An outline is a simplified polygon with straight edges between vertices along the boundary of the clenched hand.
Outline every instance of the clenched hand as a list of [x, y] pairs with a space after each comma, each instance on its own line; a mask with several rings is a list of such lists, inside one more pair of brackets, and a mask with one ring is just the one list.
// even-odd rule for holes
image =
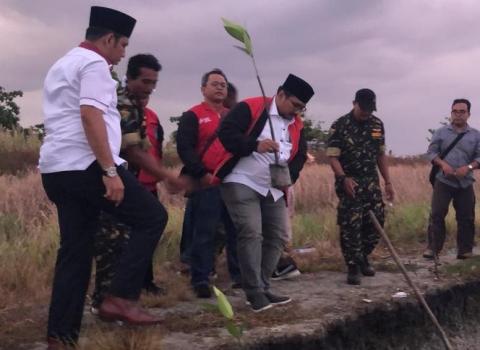
[[120, 176], [111, 177], [103, 176], [102, 179], [106, 189], [106, 193], [104, 195], [105, 198], [115, 203], [116, 206], [120, 205], [124, 197], [124, 185], [120, 177]]

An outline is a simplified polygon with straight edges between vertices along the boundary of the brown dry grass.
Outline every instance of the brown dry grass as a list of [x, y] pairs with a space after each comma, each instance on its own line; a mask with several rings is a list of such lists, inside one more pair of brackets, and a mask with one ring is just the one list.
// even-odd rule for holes
[[[45, 300], [48, 295], [58, 240], [58, 231], [54, 206], [48, 201], [42, 188], [39, 173], [29, 172], [24, 177], [0, 176], [0, 264], [1, 294], [0, 308], [26, 300]], [[293, 224], [294, 236], [294, 246], [316, 246], [317, 254], [307, 258], [299, 256], [299, 262], [304, 271], [313, 271], [322, 268], [336, 268], [334, 261], [341, 262], [341, 258], [335, 216], [335, 209], [337, 201], [333, 186], [333, 175], [328, 165], [307, 165], [295, 187], [295, 199], [297, 211]], [[393, 238], [398, 242], [416, 243], [424, 233], [431, 189], [427, 181], [428, 166], [415, 163], [411, 165], [400, 165], [391, 167], [391, 173], [397, 196], [397, 203], [391, 215], [387, 226], [393, 233]], [[180, 280], [171, 274], [178, 260], [178, 250], [183, 214], [184, 197], [180, 196], [169, 196], [164, 189], [160, 187], [160, 199], [167, 205], [169, 213], [169, 222], [156, 254], [157, 273], [163, 275], [165, 263], [171, 262], [162, 280], [175, 281], [169, 287], [179, 291], [187, 290], [188, 283]], [[189, 300], [189, 292], [172, 295], [159, 303], [169, 306], [177, 300]], [[448, 221], [451, 228], [452, 217]]]
[[[0, 176], [0, 265], [0, 296], [0, 319], [9, 314], [9, 310], [27, 309], [34, 304], [47, 304], [51, 286], [51, 281], [58, 242], [58, 231], [55, 208], [47, 199], [42, 188], [39, 174], [33, 170], [20, 177]], [[337, 201], [333, 186], [333, 174], [327, 165], [314, 164], [306, 166], [295, 188], [295, 200], [297, 211], [293, 223], [294, 247], [309, 246], [317, 248], [314, 254], [296, 256], [301, 269], [306, 272], [323, 269], [338, 270], [344, 268], [339, 246], [335, 212]], [[410, 165], [399, 165], [391, 167], [391, 174], [397, 195], [396, 205], [388, 214], [387, 229], [395, 243], [403, 250], [421, 249], [425, 233], [431, 189], [427, 179], [429, 166], [415, 162]], [[193, 298], [187, 278], [177, 276], [178, 250], [183, 214], [184, 198], [180, 196], [169, 196], [161, 186], [159, 190], [161, 201], [167, 206], [169, 213], [169, 222], [155, 256], [155, 277], [166, 284], [168, 295], [160, 297], [145, 297], [141, 300], [146, 306], [167, 307]], [[158, 343], [159, 335], [140, 332], [124, 333], [113, 332], [92, 328], [92, 341], [83, 345], [83, 349], [148, 349]], [[35, 322], [44, 325], [47, 310], [43, 310]], [[384, 252], [381, 245], [374, 256], [381, 257]], [[448, 219], [448, 228], [452, 228], [454, 220], [451, 214]], [[191, 322], [191, 320], [176, 320], [178, 324]], [[227, 275], [219, 269], [219, 275]], [[476, 192], [480, 189], [479, 185], [475, 185]]]
[[9, 174], [13, 175], [25, 172], [29, 170], [34, 169], [38, 162], [38, 154], [40, 146], [40, 141], [36, 135], [26, 137], [23, 133], [19, 132], [3, 131], [5, 130], [0, 129], [0, 175], [5, 174]]
[[[311, 212], [317, 210], [325, 210], [325, 208], [335, 208], [337, 204], [337, 199], [334, 187], [334, 178], [333, 173], [328, 165], [313, 164], [315, 165], [306, 165], [302, 172], [299, 180], [295, 187], [296, 208], [300, 211]], [[396, 204], [399, 205], [411, 203], [423, 203], [430, 201], [431, 191], [431, 187], [428, 181], [428, 174], [430, 169], [428, 165], [419, 163], [415, 163], [412, 165], [399, 165], [390, 167], [390, 173], [396, 192]], [[476, 190], [480, 189], [478, 182], [475, 186]]]
[[0, 308], [13, 305], [17, 302], [24, 300], [35, 302], [35, 300], [44, 299], [49, 293], [50, 283], [57, 245], [57, 225], [53, 205], [48, 201], [40, 183], [40, 178], [37, 173], [33, 172], [22, 178], [10, 176], [0, 176], [0, 235], [0, 279], [2, 283], [0, 289], [1, 296]]

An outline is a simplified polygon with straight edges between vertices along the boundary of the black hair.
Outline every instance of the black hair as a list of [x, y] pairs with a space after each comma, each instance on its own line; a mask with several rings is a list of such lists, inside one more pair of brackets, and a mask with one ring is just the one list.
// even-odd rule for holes
[[226, 76], [223, 72], [223, 71], [217, 68], [215, 68], [208, 72], [203, 75], [201, 81], [201, 85], [202, 87], [206, 86], [210, 75], [215, 74], [217, 74], [223, 76], [223, 77], [228, 84], [228, 80]]
[[237, 94], [237, 90], [235, 86], [232, 83], [228, 82], [227, 85], [227, 96], [233, 96]]
[[113, 33], [116, 41], [118, 41], [123, 35], [117, 33], [110, 29], [103, 28], [99, 27], [88, 27], [86, 31], [85, 38], [87, 40], [91, 41], [95, 41], [108, 34]]
[[136, 79], [140, 74], [140, 68], [146, 68], [151, 69], [157, 72], [159, 72], [162, 68], [161, 64], [158, 61], [156, 57], [151, 54], [138, 54], [129, 58], [127, 69], [126, 76], [131, 79]]
[[469, 100], [462, 98], [458, 99], [455, 99], [452, 104], [452, 106], [458, 103], [465, 103], [467, 105], [467, 109], [470, 114], [470, 112], [471, 104]]

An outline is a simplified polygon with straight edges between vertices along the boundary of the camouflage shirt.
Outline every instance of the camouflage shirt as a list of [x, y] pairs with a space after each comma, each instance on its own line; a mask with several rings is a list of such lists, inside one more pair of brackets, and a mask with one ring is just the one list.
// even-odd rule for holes
[[333, 156], [338, 158], [346, 175], [357, 178], [372, 177], [378, 177], [377, 168], [377, 159], [385, 150], [385, 140], [384, 127], [382, 121], [378, 118], [372, 115], [364, 123], [354, 120], [353, 111], [336, 120], [330, 128], [328, 141], [327, 156]]
[[121, 120], [122, 141], [121, 148], [123, 152], [128, 146], [137, 145], [144, 149], [148, 149], [150, 146], [149, 140], [146, 136], [146, 122], [143, 109], [138, 103], [135, 97], [128, 93], [126, 88], [119, 87], [117, 91], [118, 99], [117, 108], [120, 114]]

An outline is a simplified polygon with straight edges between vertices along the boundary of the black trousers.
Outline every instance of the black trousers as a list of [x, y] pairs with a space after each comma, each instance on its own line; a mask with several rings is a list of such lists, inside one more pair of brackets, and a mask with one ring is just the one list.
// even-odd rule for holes
[[145, 274], [152, 257], [154, 250], [167, 223], [167, 211], [137, 180], [132, 174], [122, 167], [116, 167], [125, 187], [124, 199], [118, 207], [104, 198], [105, 189], [98, 163], [94, 162], [84, 171], [71, 171], [42, 174], [42, 182], [49, 199], [53, 201], [57, 207], [60, 230], [60, 242], [55, 269], [49, 314], [47, 335], [68, 342], [75, 343], [78, 339], [86, 294], [91, 274], [94, 237], [97, 230], [99, 214], [102, 210], [114, 216], [118, 221], [123, 222], [132, 228], [130, 239], [116, 263], [115, 276], [112, 281], [110, 293], [115, 296], [135, 300], [139, 297]]
[[[102, 212], [99, 218], [99, 228], [96, 233], [94, 244], [94, 258], [96, 266], [95, 281], [95, 286], [92, 298], [92, 306], [98, 307], [103, 300], [105, 295], [108, 294], [114, 274], [114, 269], [118, 258], [121, 254], [123, 247], [127, 244], [131, 234], [131, 228], [123, 223], [116, 220], [112, 215]], [[146, 288], [150, 286], [154, 283], [153, 268], [153, 260], [148, 265], [148, 266], [142, 286], [142, 288]], [[149, 192], [158, 200], [157, 192]]]
[[474, 242], [475, 200], [473, 185], [466, 188], [456, 188], [443, 183], [437, 180], [434, 185], [432, 199], [431, 216], [428, 231], [428, 248], [436, 252], [440, 252], [444, 245], [446, 233], [445, 219], [451, 201], [456, 212], [457, 230], [457, 246], [458, 254], [463, 254], [472, 252]]

